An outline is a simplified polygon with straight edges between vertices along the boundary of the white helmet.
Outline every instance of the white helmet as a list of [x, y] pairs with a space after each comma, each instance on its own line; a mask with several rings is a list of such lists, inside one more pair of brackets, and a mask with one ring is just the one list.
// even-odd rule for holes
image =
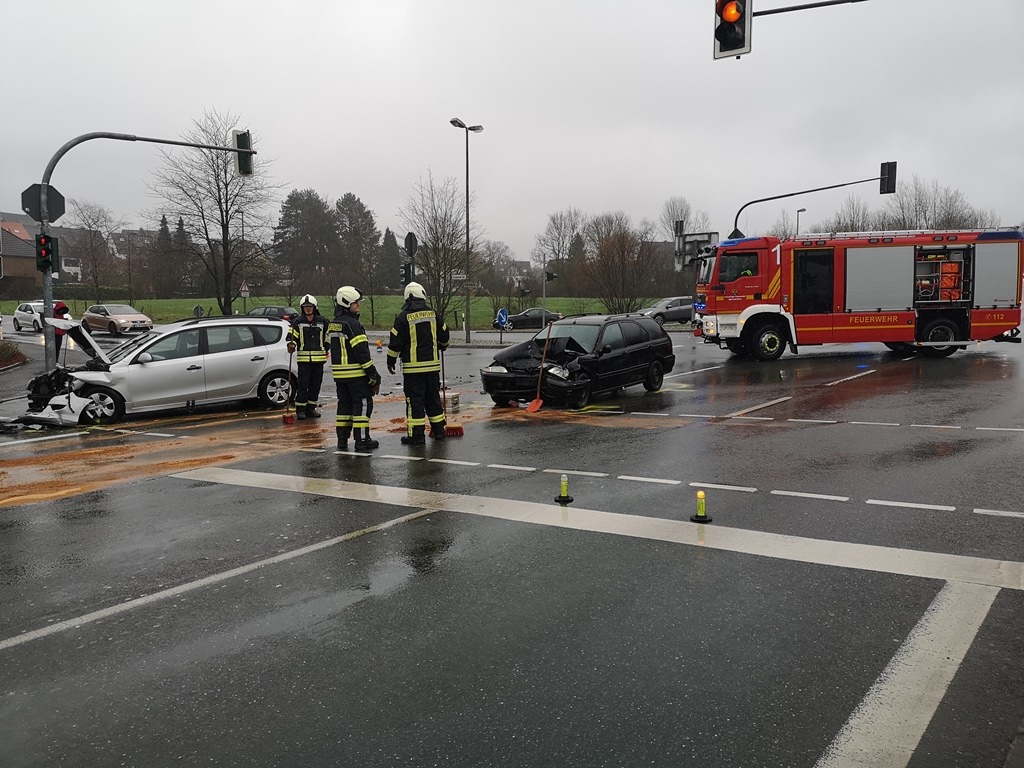
[[354, 303], [360, 301], [362, 297], [362, 293], [352, 286], [343, 286], [336, 292], [336, 303], [342, 307], [347, 309]]
[[310, 294], [306, 294], [301, 298], [300, 303], [300, 308], [306, 305], [310, 305], [317, 309], [318, 303], [316, 298]]
[[411, 297], [413, 297], [424, 300], [426, 299], [426, 295], [425, 290], [422, 285], [416, 282], [410, 282], [405, 288], [404, 293], [404, 297], [407, 301]]

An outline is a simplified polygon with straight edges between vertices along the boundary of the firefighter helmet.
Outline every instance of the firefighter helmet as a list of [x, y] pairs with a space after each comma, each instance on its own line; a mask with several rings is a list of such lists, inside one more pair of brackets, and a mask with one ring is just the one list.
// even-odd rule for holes
[[336, 293], [336, 303], [342, 307], [348, 309], [352, 304], [361, 300], [362, 296], [361, 292], [352, 286], [341, 286]]
[[316, 297], [310, 294], [306, 294], [301, 298], [300, 303], [300, 308], [307, 305], [310, 305], [315, 308], [318, 308], [318, 303]]
[[404, 297], [407, 301], [411, 297], [426, 300], [426, 294], [422, 285], [417, 282], [410, 282], [405, 288], [404, 293]]

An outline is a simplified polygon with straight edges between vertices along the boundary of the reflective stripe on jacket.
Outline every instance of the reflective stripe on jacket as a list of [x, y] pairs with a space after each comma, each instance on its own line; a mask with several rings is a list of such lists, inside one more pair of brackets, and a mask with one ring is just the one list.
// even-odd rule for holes
[[357, 317], [345, 309], [339, 307], [335, 316], [328, 326], [328, 332], [331, 354], [331, 371], [334, 379], [356, 379], [366, 377], [372, 385], [381, 379], [373, 363], [369, 345], [364, 329]]
[[289, 334], [289, 342], [296, 345], [296, 360], [300, 363], [324, 363], [327, 359], [327, 349], [329, 321], [319, 313], [315, 313], [312, 322], [307, 321], [305, 315], [301, 314], [291, 321], [291, 328]]
[[422, 299], [410, 298], [405, 303], [396, 318], [391, 329], [387, 355], [390, 359], [401, 358], [403, 374], [410, 374], [440, 371], [440, 352], [447, 348], [449, 340], [449, 331], [443, 321], [438, 322], [435, 312]]

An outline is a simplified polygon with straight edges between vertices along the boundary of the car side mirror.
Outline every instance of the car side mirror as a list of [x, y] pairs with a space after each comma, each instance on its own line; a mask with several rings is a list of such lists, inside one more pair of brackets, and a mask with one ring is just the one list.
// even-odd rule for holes
[[152, 355], [148, 352], [143, 352], [138, 356], [137, 361], [142, 364], [149, 363], [153, 361]]
[[607, 344], [601, 349], [600, 353], [602, 354], [602, 355], [610, 353], [612, 349], [611, 345]]

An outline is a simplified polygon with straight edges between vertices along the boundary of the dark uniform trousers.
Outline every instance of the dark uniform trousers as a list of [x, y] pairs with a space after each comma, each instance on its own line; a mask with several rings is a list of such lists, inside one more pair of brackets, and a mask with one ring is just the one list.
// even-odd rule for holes
[[440, 393], [440, 376], [438, 371], [421, 373], [403, 374], [403, 389], [407, 405], [407, 434], [414, 437], [424, 435], [428, 419], [432, 435], [444, 432], [446, 421]]

